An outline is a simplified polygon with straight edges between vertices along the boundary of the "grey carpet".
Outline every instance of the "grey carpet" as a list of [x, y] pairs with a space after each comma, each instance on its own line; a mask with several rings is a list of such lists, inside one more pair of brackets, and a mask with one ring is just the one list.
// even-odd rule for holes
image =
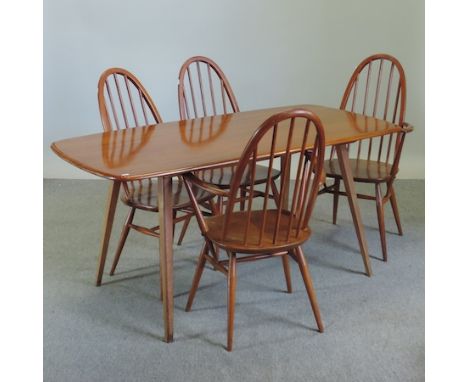
[[[205, 270], [192, 312], [186, 313], [184, 308], [201, 241], [194, 221], [183, 244], [174, 250], [175, 324], [175, 341], [171, 345], [163, 342], [162, 304], [159, 300], [159, 277], [157, 240], [134, 232], [130, 234], [115, 276], [109, 277], [108, 272], [127, 207], [119, 203], [103, 285], [99, 288], [93, 286], [107, 184], [103, 181], [69, 180], [45, 180], [44, 185], [44, 381], [397, 381], [424, 381], [424, 181], [398, 181], [396, 186], [405, 236], [398, 236], [389, 204], [386, 217], [389, 263], [382, 263], [375, 207], [371, 201], [360, 201], [375, 274], [371, 279], [363, 275], [363, 267], [346, 199], [340, 198], [338, 225], [331, 225], [331, 195], [319, 197], [312, 224], [315, 235], [304, 248], [314, 281], [325, 326], [324, 334], [318, 334], [297, 265], [292, 262], [294, 293], [284, 294], [285, 285], [280, 259], [272, 259], [240, 265], [235, 322], [234, 350], [231, 354], [224, 350], [226, 338], [226, 284], [224, 276], [210, 269]], [[156, 221], [157, 215], [141, 212], [137, 218], [146, 223]]]

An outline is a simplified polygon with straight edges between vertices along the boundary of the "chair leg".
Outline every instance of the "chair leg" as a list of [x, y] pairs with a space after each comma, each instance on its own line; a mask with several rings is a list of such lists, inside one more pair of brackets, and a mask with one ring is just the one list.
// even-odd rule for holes
[[222, 214], [223, 212], [223, 198], [222, 196], [218, 196], [217, 200], [218, 214]]
[[[210, 202], [211, 210], [213, 216], [218, 215], [221, 213], [219, 205], [220, 203], [220, 198], [222, 197], [218, 197], [217, 202], [214, 201], [214, 199], [210, 199], [209, 204]], [[219, 247], [216, 245], [214, 245], [214, 249], [213, 254], [214, 257], [218, 262], [219, 258]], [[211, 269], [216, 270], [216, 269], [213, 265]], [[221, 200], [221, 204], [222, 206], [222, 202]]]
[[391, 186], [390, 195], [390, 200], [394, 216], [398, 230], [399, 235], [402, 236], [403, 234], [399, 213], [396, 196], [395, 190], [394, 190], [393, 186]]
[[208, 250], [208, 243], [205, 241], [199, 257], [191, 288], [189, 294], [185, 310], [187, 312], [191, 311], [192, 304], [203, 272], [206, 261], [206, 257], [205, 256]]
[[333, 204], [333, 224], [336, 225], [337, 219], [337, 215], [339, 199], [340, 181], [340, 179], [339, 178], [335, 178], [334, 185]]
[[114, 259], [111, 269], [110, 273], [111, 277], [115, 273], [116, 267], [118, 263], [130, 229], [130, 224], [132, 223], [134, 216], [136, 210], [135, 207], [132, 207], [127, 217], [123, 228], [120, 237], [119, 242]]
[[[219, 198], [216, 203], [214, 200], [215, 199], [210, 199], [210, 201], [211, 211], [213, 216], [218, 215], [220, 214], [219, 203]], [[213, 255], [214, 257], [218, 262], [219, 258], [219, 248], [218, 246], [214, 244], [214, 248]], [[216, 269], [213, 265], [211, 269], [216, 270]]]
[[275, 202], [276, 207], [279, 208], [280, 201], [279, 198], [279, 192], [276, 185], [274, 180], [272, 178], [271, 183], [272, 194]]
[[183, 239], [185, 235], [190, 222], [193, 215], [189, 215], [184, 222], [177, 244], [178, 245], [180, 246], [182, 243]]
[[235, 305], [236, 283], [236, 253], [229, 253], [229, 258], [228, 281], [228, 312], [227, 335], [227, 350], [231, 352], [233, 344], [234, 326]]
[[175, 221], [177, 216], [177, 211], [175, 210], [173, 210], [173, 223], [172, 230], [173, 234], [172, 238], [174, 243], [175, 234], [174, 236], [175, 228], [175, 223], [176, 225]]
[[291, 277], [289, 261], [289, 255], [283, 255], [282, 258], [283, 268], [285, 276], [287, 291], [287, 293], [292, 293], [292, 288]]
[[210, 206], [211, 212], [213, 216], [218, 215], [220, 214], [217, 203], [213, 200], [215, 199], [210, 199], [209, 204], [210, 202]]
[[245, 210], [245, 206], [246, 190], [242, 188], [241, 187], [240, 194], [241, 199], [240, 204], [240, 211], [244, 211]]
[[312, 279], [301, 247], [299, 245], [295, 250], [297, 260], [303, 279], [312, 309], [318, 328], [319, 332], [323, 332], [324, 330], [320, 312], [318, 303], [314, 288]]
[[[217, 212], [218, 214], [222, 214], [223, 210], [223, 198], [222, 196], [218, 196], [217, 203], [217, 207], [218, 211]], [[213, 254], [213, 255], [217, 262], [218, 260], [219, 262], [219, 256], [220, 250], [218, 245], [214, 245], [215, 250]], [[215, 270], [214, 266], [213, 269], [214, 270]]]
[[379, 228], [383, 258], [386, 263], [387, 260], [387, 254], [386, 235], [385, 228], [384, 213], [384, 209], [380, 184], [377, 183], [375, 187], [376, 189], [376, 205], [378, 220]]

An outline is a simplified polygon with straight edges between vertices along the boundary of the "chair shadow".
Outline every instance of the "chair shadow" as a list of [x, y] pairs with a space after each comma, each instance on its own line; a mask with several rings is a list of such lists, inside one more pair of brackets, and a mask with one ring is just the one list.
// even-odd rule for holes
[[[154, 276], [158, 274], [157, 270], [152, 272], [144, 273], [145, 274], [140, 274], [122, 278], [114, 278], [108, 281], [102, 282], [101, 285], [102, 286], [115, 284], [121, 282], [133, 280], [135, 280], [151, 276]], [[114, 277], [116, 274], [115, 275], [109, 277]]]
[[[156, 265], [150, 265], [146, 266], [123, 271], [119, 271], [115, 273], [111, 277], [108, 273], [107, 275], [112, 279], [101, 282], [101, 286], [114, 284], [118, 282], [139, 279], [146, 277], [158, 275], [160, 278], [160, 270], [159, 265], [155, 266]], [[174, 265], [173, 270], [175, 272], [178, 270], [176, 269], [184, 266], [179, 263], [188, 262], [193, 262], [193, 259], [186, 259], [182, 260], [179, 260], [177, 264]], [[135, 274], [133, 273], [145, 270], [149, 270], [150, 269], [154, 269], [150, 272], [139, 274]], [[127, 275], [132, 274], [131, 276], [121, 277], [123, 275]], [[113, 277], [118, 276], [115, 278]]]
[[[355, 246], [353, 246], [353, 245], [334, 240], [334, 238], [329, 236], [325, 237], [320, 238], [322, 242], [325, 241], [329, 243], [331, 248], [336, 248], [340, 249], [345, 252], [351, 252], [360, 256], [361, 256], [361, 253], [357, 242]], [[369, 254], [369, 258], [382, 261], [383, 263], [383, 258], [379, 257], [375, 255]], [[307, 254], [306, 252], [306, 256], [307, 258]]]
[[324, 258], [315, 257], [313, 261], [313, 263], [309, 263], [309, 264], [312, 268], [315, 266], [321, 266], [325, 268], [341, 271], [353, 274], [362, 275], [367, 275], [365, 271], [365, 270], [360, 271], [342, 266], [334, 263], [329, 262], [323, 259]]
[[[226, 343], [220, 343], [213, 340], [209, 337], [217, 333], [223, 332], [226, 337], [228, 333], [224, 330], [214, 331], [210, 330], [193, 334], [185, 335], [181, 338], [178, 338], [178, 341], [187, 341], [197, 339], [199, 339], [211, 345], [226, 349]], [[300, 333], [294, 337], [286, 336], [272, 340], [259, 341], [257, 340], [252, 344], [241, 346], [235, 344], [233, 351], [238, 351], [251, 349], [271, 344], [283, 344], [286, 342], [292, 342], [303, 337]], [[318, 329], [304, 324], [281, 317], [275, 317], [267, 318], [253, 327], [275, 322], [290, 324], [318, 334], [321, 334]], [[242, 325], [236, 325], [235, 331], [241, 331], [246, 329], [246, 324]], [[250, 303], [243, 303], [243, 305], [248, 304], [255, 304], [255, 302]], [[253, 325], [248, 325], [251, 330]], [[235, 333], [234, 335], [234, 343], [235, 341]]]
[[127, 324], [122, 324], [122, 322], [120, 326], [124, 329], [146, 338], [147, 337], [149, 337], [155, 340], [162, 341], [160, 342], [165, 342], [165, 337], [162, 335], [157, 334], [153, 332], [147, 331], [145, 331], [136, 326], [134, 326]]
[[153, 265], [149, 265], [147, 266], [141, 267], [128, 270], [120, 271], [115, 273], [115, 275], [123, 275], [140, 271], [145, 270], [152, 269], [150, 268], [155, 268], [156, 271], [157, 266]]

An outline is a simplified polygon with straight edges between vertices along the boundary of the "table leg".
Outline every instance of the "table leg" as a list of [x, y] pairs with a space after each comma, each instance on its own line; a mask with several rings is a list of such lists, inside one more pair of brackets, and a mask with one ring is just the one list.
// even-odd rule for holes
[[160, 276], [162, 280], [163, 314], [165, 330], [165, 341], [169, 343], [173, 341], [173, 251], [173, 225], [172, 176], [167, 176], [158, 179], [158, 199], [159, 217], [160, 235], [159, 240], [160, 262]]
[[108, 246], [112, 230], [113, 223], [121, 182], [116, 180], [113, 180], [109, 188], [108, 195], [107, 208], [104, 217], [103, 229], [100, 254], [98, 262], [97, 274], [96, 279], [96, 286], [100, 286], [104, 269], [108, 248]]
[[345, 144], [336, 146], [337, 155], [343, 180], [345, 187], [356, 232], [366, 272], [369, 277], [372, 275], [372, 271], [368, 251], [367, 240], [366, 240], [356, 193], [352, 171], [350, 166], [348, 152]]
[[283, 205], [288, 206], [289, 200], [290, 179], [290, 162], [288, 166], [287, 167], [287, 159], [285, 155], [281, 156], [281, 177], [285, 179], [285, 187], [283, 193]]

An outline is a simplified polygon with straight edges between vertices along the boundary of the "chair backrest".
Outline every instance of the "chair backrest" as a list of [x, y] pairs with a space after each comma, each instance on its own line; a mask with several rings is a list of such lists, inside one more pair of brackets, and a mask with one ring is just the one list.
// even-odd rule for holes
[[[264, 239], [274, 244], [286, 242], [292, 238], [299, 236], [307, 226], [312, 213], [322, 176], [315, 174], [322, 174], [325, 148], [325, 140], [323, 128], [319, 118], [311, 112], [299, 109], [289, 111], [282, 112], [270, 117], [257, 129], [248, 143], [242, 155], [233, 177], [224, 218], [223, 234], [225, 239], [228, 235], [233, 222], [234, 207], [241, 193], [245, 193], [247, 197], [245, 209], [242, 213], [245, 217], [245, 225], [244, 234], [237, 239], [243, 244], [261, 246]], [[289, 201], [285, 196], [289, 180], [285, 177], [280, 177], [279, 190], [272, 190], [271, 182], [274, 157], [278, 149], [284, 153], [285, 163], [285, 169], [291, 169], [291, 176], [294, 180], [291, 188], [292, 196]], [[256, 163], [259, 157], [265, 158], [265, 165], [268, 169], [268, 177], [263, 193], [259, 194], [259, 189], [256, 185]], [[291, 165], [293, 155], [298, 156], [297, 167], [294, 173]], [[272, 192], [276, 194], [275, 201], [268, 197]]]
[[[341, 109], [365, 115], [371, 116], [397, 124], [402, 125], [405, 117], [406, 101], [406, 81], [403, 67], [395, 57], [385, 54], [375, 54], [363, 60], [354, 71], [344, 92], [340, 107]], [[359, 141], [349, 147], [351, 157], [358, 159], [371, 160], [393, 164], [398, 163], [403, 141], [401, 132], [377, 138]], [[331, 150], [330, 160], [334, 155], [336, 150]]]
[[121, 68], [110, 68], [103, 72], [98, 83], [98, 101], [101, 118], [104, 131], [118, 130], [124, 128], [146, 126], [163, 122], [156, 107], [149, 94], [138, 79], [133, 74], [126, 70]]
[[[121, 68], [111, 68], [104, 71], [101, 75], [98, 84], [98, 102], [101, 119], [104, 131], [110, 131], [136, 127], [145, 127], [156, 124], [161, 123], [162, 119], [150, 95], [138, 79], [130, 72]], [[154, 130], [141, 128], [139, 137], [135, 137], [135, 144], [118, 151], [113, 149], [116, 145], [116, 136], [111, 135], [107, 145], [110, 149], [105, 160], [117, 167], [124, 162], [128, 162], [131, 158], [148, 140]], [[123, 183], [124, 190], [129, 195], [135, 196], [145, 186], [151, 191], [151, 179], [143, 181], [131, 181]], [[151, 192], [148, 192], [146, 197], [151, 198]], [[120, 138], [125, 139], [125, 135]], [[156, 187], [153, 188], [156, 193]]]
[[180, 120], [239, 112], [239, 109], [236, 98], [227, 78], [219, 66], [212, 60], [206, 57], [200, 56], [194, 56], [185, 61], [180, 70], [179, 74], [178, 95]]

